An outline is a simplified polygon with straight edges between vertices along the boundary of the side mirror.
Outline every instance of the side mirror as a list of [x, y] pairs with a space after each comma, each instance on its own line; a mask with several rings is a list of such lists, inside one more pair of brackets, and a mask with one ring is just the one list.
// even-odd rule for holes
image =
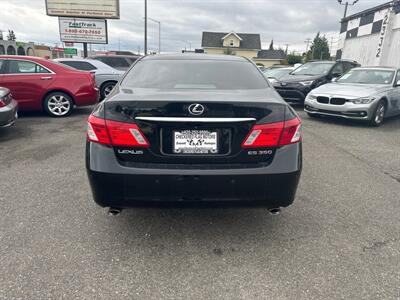
[[331, 74], [332, 78], [337, 78], [341, 76], [342, 74], [336, 72]]
[[400, 81], [399, 79], [396, 83], [395, 81], [395, 85], [393, 86], [398, 87], [400, 86]]
[[332, 78], [331, 82], [337, 82], [338, 78], [339, 77], [336, 77]]

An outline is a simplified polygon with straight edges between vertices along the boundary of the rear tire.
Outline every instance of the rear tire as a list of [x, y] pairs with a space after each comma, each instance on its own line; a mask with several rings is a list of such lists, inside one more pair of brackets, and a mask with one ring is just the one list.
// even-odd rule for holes
[[386, 103], [382, 100], [380, 100], [377, 105], [375, 110], [372, 116], [370, 121], [370, 125], [376, 127], [380, 126], [384, 121], [384, 119], [386, 112]]
[[69, 115], [72, 111], [73, 107], [73, 103], [72, 98], [68, 95], [62, 92], [53, 92], [46, 96], [46, 97], [44, 101], [44, 109], [49, 116], [54, 117], [64, 117]]
[[100, 95], [102, 100], [108, 96], [112, 91], [116, 84], [116, 82], [107, 82], [103, 84], [100, 89]]

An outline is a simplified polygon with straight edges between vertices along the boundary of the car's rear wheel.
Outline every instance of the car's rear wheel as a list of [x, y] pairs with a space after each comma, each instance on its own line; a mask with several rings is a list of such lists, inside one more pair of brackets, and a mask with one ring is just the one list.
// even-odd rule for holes
[[377, 105], [373, 115], [372, 116], [370, 122], [371, 125], [376, 127], [380, 126], [383, 123], [386, 111], [386, 105], [384, 101], [382, 100], [380, 100]]
[[103, 99], [111, 93], [114, 88], [116, 84], [116, 82], [105, 82], [101, 87], [100, 91], [101, 99]]
[[73, 103], [72, 98], [68, 95], [62, 92], [55, 92], [51, 93], [45, 98], [44, 103], [44, 108], [45, 110], [50, 116], [55, 117], [61, 117], [68, 116], [71, 112], [73, 108]]

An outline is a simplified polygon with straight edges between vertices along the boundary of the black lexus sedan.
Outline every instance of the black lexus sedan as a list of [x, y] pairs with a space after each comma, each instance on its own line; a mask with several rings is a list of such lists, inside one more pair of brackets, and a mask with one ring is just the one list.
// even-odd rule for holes
[[262, 206], [274, 212], [293, 203], [300, 176], [302, 163], [301, 122], [295, 111], [278, 95], [254, 63], [244, 58], [232, 56], [215, 56], [199, 54], [149, 56], [139, 59], [128, 72], [105, 101], [97, 105], [88, 120], [86, 156], [86, 167], [94, 199], [100, 206], [112, 208], [115, 213], [123, 208], [147, 205], [198, 204], [230, 206]]

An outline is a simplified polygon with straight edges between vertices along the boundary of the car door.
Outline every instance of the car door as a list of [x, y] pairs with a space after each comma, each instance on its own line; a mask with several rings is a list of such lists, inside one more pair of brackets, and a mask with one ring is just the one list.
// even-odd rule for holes
[[340, 77], [340, 76], [344, 74], [345, 68], [343, 63], [341, 62], [337, 62], [333, 67], [330, 72], [330, 76], [329, 76], [331, 79]]
[[21, 110], [42, 109], [42, 101], [47, 89], [55, 75], [54, 73], [42, 66], [30, 60], [21, 60], [7, 59], [1, 86], [8, 88], [12, 93], [14, 98], [19, 104]]

